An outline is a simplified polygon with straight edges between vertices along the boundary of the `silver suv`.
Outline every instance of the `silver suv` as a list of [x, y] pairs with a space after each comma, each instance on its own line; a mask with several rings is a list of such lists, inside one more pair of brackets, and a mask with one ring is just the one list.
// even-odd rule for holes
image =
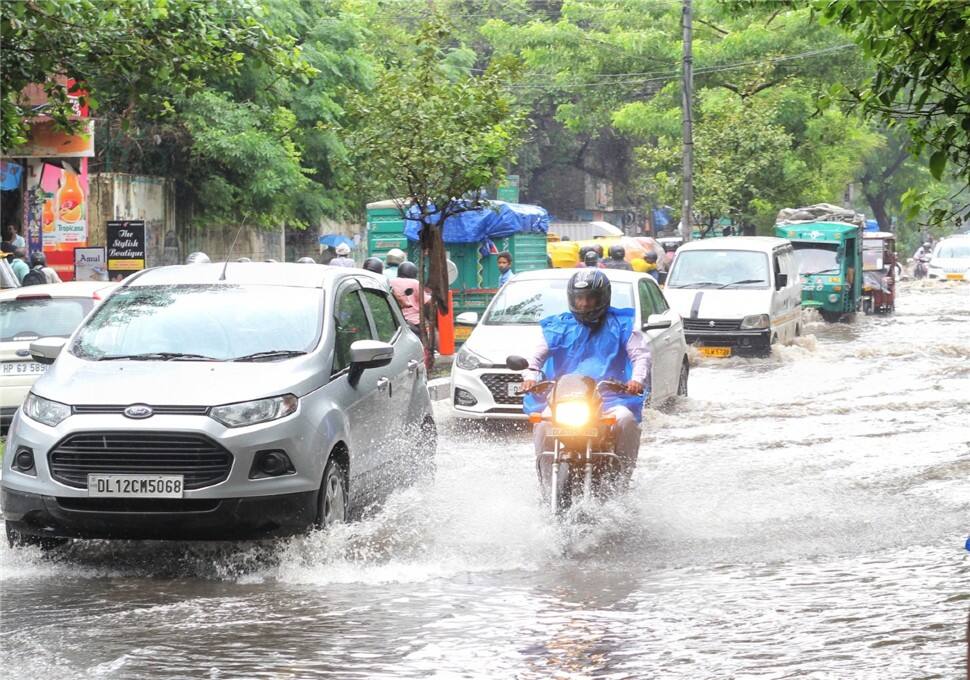
[[290, 534], [341, 520], [400, 485], [434, 471], [435, 430], [420, 342], [408, 329], [384, 279], [361, 270], [302, 264], [222, 263], [162, 267], [131, 276], [68, 338], [40, 339], [30, 346], [35, 360], [54, 364], [34, 386], [12, 421], [3, 462], [2, 503], [10, 543], [55, 544], [67, 537], [94, 538], [228, 539]]

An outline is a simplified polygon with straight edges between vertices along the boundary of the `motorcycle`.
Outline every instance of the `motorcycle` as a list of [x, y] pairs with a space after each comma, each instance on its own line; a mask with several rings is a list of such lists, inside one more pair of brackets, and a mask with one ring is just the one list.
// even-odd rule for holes
[[[555, 380], [542, 380], [523, 392], [547, 397], [549, 415], [531, 413], [528, 420], [536, 426], [542, 423], [549, 423], [547, 438], [553, 441], [552, 451], [543, 451], [540, 455], [551, 462], [551, 473], [548, 481], [540, 473], [540, 482], [553, 514], [565, 511], [578, 499], [588, 502], [597, 494], [615, 486], [622, 475], [619, 457], [614, 453], [616, 417], [603, 413], [603, 394], [610, 391], [627, 393], [626, 384], [612, 380], [596, 381], [586, 375], [566, 374]], [[521, 371], [528, 368], [528, 363], [523, 357], [509, 356], [506, 363], [510, 370]]]
[[931, 259], [927, 256], [921, 256], [916, 259], [914, 270], [914, 278], [919, 279], [924, 279], [928, 274], [928, 264]]

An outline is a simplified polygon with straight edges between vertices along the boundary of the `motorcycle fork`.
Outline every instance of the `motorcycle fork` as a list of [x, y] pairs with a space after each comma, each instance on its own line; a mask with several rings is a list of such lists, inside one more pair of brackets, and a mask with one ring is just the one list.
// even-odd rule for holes
[[550, 473], [550, 492], [551, 510], [554, 515], [559, 512], [559, 495], [558, 482], [560, 461], [561, 445], [559, 439], [555, 438], [554, 445], [552, 463]]
[[592, 444], [591, 440], [587, 440], [586, 454], [585, 459], [585, 468], [583, 490], [584, 501], [589, 502], [592, 495], [592, 481], [593, 465], [592, 452], [591, 450]]

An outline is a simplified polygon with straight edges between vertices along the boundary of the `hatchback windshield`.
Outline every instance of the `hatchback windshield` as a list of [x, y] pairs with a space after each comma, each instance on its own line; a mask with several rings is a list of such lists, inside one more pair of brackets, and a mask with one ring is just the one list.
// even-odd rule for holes
[[838, 261], [838, 244], [793, 243], [795, 257], [799, 267], [799, 273], [803, 275], [809, 275], [838, 272], [840, 268]]
[[943, 258], [970, 258], [970, 239], [954, 239], [950, 240], [945, 240], [941, 242], [934, 257]]
[[767, 287], [769, 281], [767, 256], [762, 252], [734, 250], [694, 250], [692, 251], [679, 251], [666, 285], [671, 288], [701, 288], [705, 287], [722, 288], [732, 287], [759, 288]]
[[272, 360], [307, 352], [316, 346], [320, 335], [323, 310], [322, 289], [292, 287], [220, 285], [179, 285], [175, 286], [149, 286], [120, 289], [103, 304], [80, 331], [70, 351], [78, 357], [95, 360], [123, 359]]
[[42, 337], [65, 337], [70, 336], [93, 306], [94, 300], [90, 298], [59, 298], [40, 297], [29, 299], [16, 299], [0, 302], [0, 341], [30, 340]]
[[[485, 325], [535, 324], [545, 317], [569, 311], [566, 290], [568, 279], [546, 279], [514, 281], [505, 286], [493, 303], [482, 321]], [[612, 297], [611, 306], [619, 308], [633, 308], [631, 284], [611, 282]]]

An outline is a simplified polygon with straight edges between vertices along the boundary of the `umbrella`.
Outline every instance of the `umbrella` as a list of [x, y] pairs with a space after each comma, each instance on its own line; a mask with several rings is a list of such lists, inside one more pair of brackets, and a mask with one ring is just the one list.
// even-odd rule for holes
[[345, 244], [353, 250], [355, 247], [355, 242], [349, 237], [338, 234], [329, 234], [319, 237], [319, 244], [325, 246], [335, 249], [339, 244]]

